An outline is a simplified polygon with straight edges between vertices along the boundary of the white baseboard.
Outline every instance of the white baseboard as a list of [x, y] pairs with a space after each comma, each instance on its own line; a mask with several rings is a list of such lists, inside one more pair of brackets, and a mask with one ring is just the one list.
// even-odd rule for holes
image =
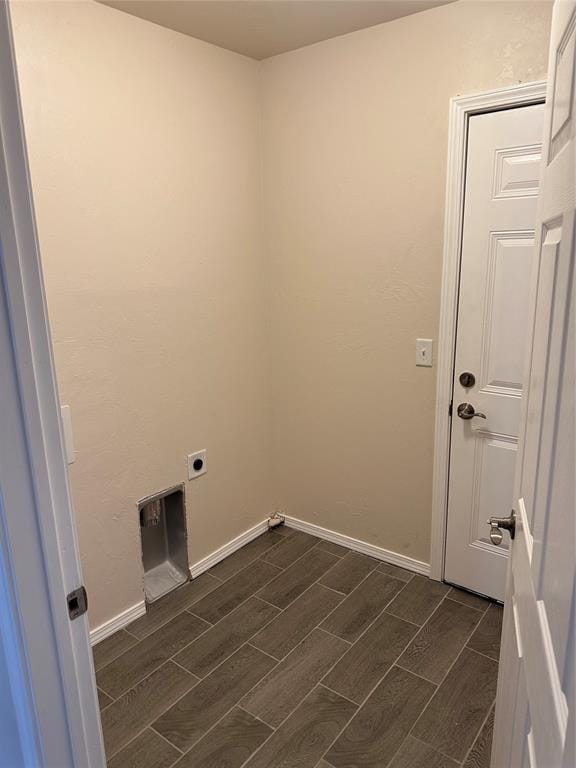
[[246, 531], [205, 557], [190, 566], [190, 572], [193, 579], [211, 568], [219, 562], [268, 530], [268, 519], [266, 519]]
[[323, 539], [369, 556], [425, 576], [430, 576], [430, 565], [422, 561], [387, 550], [383, 548], [351, 537], [293, 517], [285, 516], [285, 525], [289, 527], [309, 533]]
[[146, 610], [145, 601], [142, 600], [111, 619], [90, 631], [90, 640], [92, 647], [117, 631], [123, 628], [141, 616], [145, 614]]
[[[301, 520], [293, 517], [285, 516], [286, 526], [312, 534], [320, 538], [425, 576], [429, 576], [430, 572], [429, 564], [385, 549]], [[190, 566], [191, 577], [195, 578], [211, 568], [219, 562], [268, 530], [268, 519], [265, 519], [205, 557]], [[136, 604], [91, 631], [90, 636], [91, 645], [94, 645], [131, 623], [146, 612], [145, 600]]]
[[[195, 578], [249, 542], [268, 530], [268, 519], [266, 519], [241, 534], [215, 551], [190, 566], [191, 578]], [[146, 613], [146, 605], [144, 600], [141, 601], [101, 625], [90, 631], [90, 639], [91, 645], [97, 644], [115, 632], [125, 627], [133, 621]]]

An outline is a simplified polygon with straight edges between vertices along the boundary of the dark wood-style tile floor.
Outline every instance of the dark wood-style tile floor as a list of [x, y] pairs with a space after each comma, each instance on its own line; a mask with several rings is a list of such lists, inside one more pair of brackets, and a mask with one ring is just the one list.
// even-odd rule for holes
[[498, 605], [297, 531], [283, 528], [260, 536], [201, 576], [150, 607], [147, 614], [95, 647], [94, 655], [108, 768], [448, 768], [489, 768], [502, 612]]

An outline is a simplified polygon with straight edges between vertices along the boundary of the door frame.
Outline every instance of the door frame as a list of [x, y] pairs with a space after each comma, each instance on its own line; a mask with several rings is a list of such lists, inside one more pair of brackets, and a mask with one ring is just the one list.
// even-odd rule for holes
[[[20, 510], [0, 508], [0, 536], [8, 580], [12, 588], [14, 612], [7, 626], [0, 626], [5, 638], [13, 627], [12, 658], [19, 653], [36, 717], [22, 740], [29, 743], [36, 738], [41, 764], [57, 753], [60, 768], [76, 765], [88, 768], [103, 768], [105, 761], [89, 634], [87, 613], [72, 621], [69, 616], [66, 596], [82, 584], [82, 578], [66, 462], [54, 365], [20, 99], [9, 2], [0, 2], [0, 202], [3, 226], [3, 247], [0, 251], [0, 304], [11, 339], [12, 359], [2, 363], [11, 367], [17, 382], [21, 428], [28, 459], [25, 476], [5, 479], [5, 488], [18, 493], [25, 481], [32, 495], [34, 504]], [[37, 593], [47, 595], [47, 610], [41, 614], [37, 609], [33, 578], [22, 566], [40, 551], [42, 575]], [[49, 740], [50, 706], [58, 713], [68, 740], [66, 744]], [[25, 617], [29, 635], [19, 633], [15, 616]], [[37, 674], [45, 660], [54, 658], [50, 675]], [[23, 699], [22, 683], [15, 682], [14, 696]], [[53, 658], [45, 651], [48, 647], [55, 652]]]
[[530, 105], [544, 102], [546, 94], [546, 81], [536, 81], [476, 94], [453, 97], [450, 101], [448, 150], [441, 301], [437, 356], [436, 409], [433, 464], [432, 517], [430, 557], [430, 578], [443, 582], [446, 544], [449, 477], [451, 417], [450, 410], [452, 399], [460, 272], [468, 130], [468, 121], [471, 116], [503, 109]]

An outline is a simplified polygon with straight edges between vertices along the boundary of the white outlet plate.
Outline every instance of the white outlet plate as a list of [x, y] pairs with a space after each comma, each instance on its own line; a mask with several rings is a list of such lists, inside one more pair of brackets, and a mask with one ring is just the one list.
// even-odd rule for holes
[[416, 366], [425, 367], [432, 367], [433, 363], [433, 339], [416, 339]]
[[[207, 450], [203, 449], [187, 456], [188, 465], [188, 479], [192, 480], [206, 473], [207, 469]], [[198, 465], [201, 461], [201, 466]]]

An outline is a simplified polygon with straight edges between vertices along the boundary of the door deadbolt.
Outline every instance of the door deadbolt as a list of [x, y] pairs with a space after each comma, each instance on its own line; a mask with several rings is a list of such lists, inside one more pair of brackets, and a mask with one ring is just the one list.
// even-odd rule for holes
[[459, 379], [460, 384], [465, 388], [470, 388], [474, 386], [476, 380], [474, 374], [470, 372], [465, 371], [460, 374]]

